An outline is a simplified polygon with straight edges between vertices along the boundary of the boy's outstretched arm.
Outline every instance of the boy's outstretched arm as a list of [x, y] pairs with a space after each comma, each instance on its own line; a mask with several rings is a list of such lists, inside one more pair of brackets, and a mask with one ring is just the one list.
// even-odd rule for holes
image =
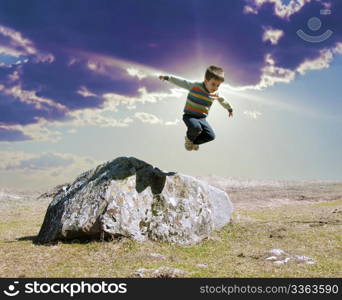
[[229, 114], [228, 116], [231, 117], [233, 116], [233, 110], [231, 106], [228, 101], [223, 98], [224, 97], [220, 97], [217, 99], [222, 106], [227, 110]]
[[185, 89], [189, 90], [193, 87], [195, 83], [187, 80], [180, 77], [175, 76], [171, 75], [169, 76], [159, 76], [159, 79], [164, 81], [165, 80], [170, 82], [176, 85]]

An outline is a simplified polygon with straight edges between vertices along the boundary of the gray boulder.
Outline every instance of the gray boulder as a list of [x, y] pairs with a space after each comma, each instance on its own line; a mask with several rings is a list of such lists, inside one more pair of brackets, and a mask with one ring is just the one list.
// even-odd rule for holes
[[132, 157], [120, 157], [81, 174], [72, 184], [63, 185], [53, 193], [54, 197], [47, 210], [43, 224], [36, 239], [37, 243], [50, 243], [60, 239], [76, 239], [85, 237], [100, 238], [123, 236], [138, 241], [149, 239], [157, 241], [164, 241], [184, 245], [194, 244], [210, 234], [214, 230], [223, 226], [229, 222], [233, 207], [226, 193], [192, 177], [171, 172], [165, 172], [145, 162]]

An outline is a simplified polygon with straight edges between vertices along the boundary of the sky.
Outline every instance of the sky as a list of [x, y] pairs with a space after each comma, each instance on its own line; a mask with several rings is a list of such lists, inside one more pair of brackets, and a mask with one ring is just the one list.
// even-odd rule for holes
[[[120, 156], [134, 156], [164, 170], [195, 176], [214, 175], [240, 179], [281, 180], [342, 180], [342, 23], [342, 1], [338, 0], [171, 0], [104, 0], [42, 1], [0, 0], [0, 156], [0, 188], [44, 189], [73, 180], [81, 173]], [[158, 79], [158, 75], [175, 75], [193, 81], [202, 81], [208, 65], [216, 65], [225, 69], [225, 81], [220, 88], [220, 93], [234, 108], [233, 118], [217, 103], [212, 104], [208, 119], [216, 134], [216, 140], [200, 146], [200, 150], [188, 152], [184, 148], [185, 127], [181, 116], [188, 91]]]

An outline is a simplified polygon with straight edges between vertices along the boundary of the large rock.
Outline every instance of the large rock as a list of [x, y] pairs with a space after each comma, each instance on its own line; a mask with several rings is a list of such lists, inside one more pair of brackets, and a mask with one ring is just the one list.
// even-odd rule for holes
[[120, 157], [82, 174], [71, 184], [59, 187], [58, 191], [54, 191], [54, 197], [48, 208], [44, 221], [36, 241], [40, 243], [48, 243], [61, 239], [75, 239], [83, 237], [96, 237], [101, 238], [110, 236], [114, 237], [123, 236], [139, 241], [149, 239], [187, 245], [195, 243], [207, 236], [212, 231], [223, 226], [229, 221], [232, 210], [232, 205], [226, 193], [192, 177], [171, 172], [167, 173], [133, 157]]

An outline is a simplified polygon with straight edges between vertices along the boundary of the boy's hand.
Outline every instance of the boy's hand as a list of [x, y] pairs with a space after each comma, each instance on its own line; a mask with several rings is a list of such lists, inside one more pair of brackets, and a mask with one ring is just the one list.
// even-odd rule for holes
[[160, 80], [164, 81], [168, 79], [168, 76], [164, 76], [160, 75], [159, 78]]

